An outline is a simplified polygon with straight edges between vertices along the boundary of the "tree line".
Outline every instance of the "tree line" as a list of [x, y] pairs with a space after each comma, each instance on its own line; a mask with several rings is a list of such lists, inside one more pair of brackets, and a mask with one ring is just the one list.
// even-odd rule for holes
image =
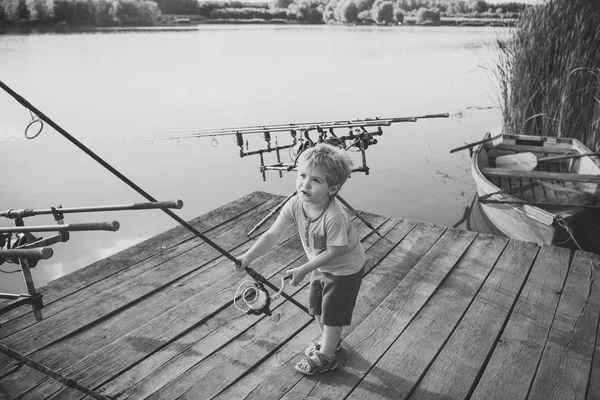
[[439, 23], [442, 16], [502, 18], [517, 18], [524, 10], [527, 5], [517, 2], [505, 3], [500, 7], [483, 1], [443, 0], [273, 0], [269, 3], [258, 3], [242, 1], [152, 0], [0, 0], [0, 22], [65, 23], [70, 25], [101, 26], [144, 25], [156, 25], [165, 21], [165, 15], [188, 15], [197, 21], [208, 20], [218, 21], [229, 20], [256, 20], [290, 22], [313, 24], [334, 23], [357, 24], [365, 23], [396, 24], [404, 22], [405, 16], [411, 16], [418, 23]]

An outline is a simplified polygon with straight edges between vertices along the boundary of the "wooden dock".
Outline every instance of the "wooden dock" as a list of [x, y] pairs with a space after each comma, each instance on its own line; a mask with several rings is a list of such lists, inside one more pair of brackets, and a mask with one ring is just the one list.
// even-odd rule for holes
[[[180, 226], [43, 286], [44, 320], [37, 323], [27, 305], [0, 316], [0, 343], [104, 396], [120, 399], [383, 399], [600, 399], [600, 289], [597, 278], [600, 256], [428, 224], [364, 213], [365, 217], [385, 236], [374, 235], [360, 220], [354, 220], [367, 253], [366, 271], [352, 325], [344, 331], [344, 349], [338, 354], [339, 370], [308, 378], [293, 369], [308, 342], [317, 335], [313, 320], [298, 307], [282, 298], [274, 300], [272, 317], [243, 314], [232, 305], [237, 287], [250, 276], [233, 271], [232, 262]], [[245, 235], [284, 198], [257, 191], [192, 221], [192, 225], [237, 257], [256, 240]], [[83, 399], [86, 395], [0, 353], [0, 399]], [[276, 248], [252, 265], [278, 287], [286, 269], [304, 263], [305, 255], [293, 228]], [[306, 287], [286, 287], [284, 291], [305, 305]]]

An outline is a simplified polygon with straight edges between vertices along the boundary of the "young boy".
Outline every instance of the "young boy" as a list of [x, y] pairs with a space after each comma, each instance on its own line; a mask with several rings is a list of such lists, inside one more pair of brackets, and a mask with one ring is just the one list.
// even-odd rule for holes
[[299, 267], [286, 271], [292, 277], [291, 284], [297, 287], [310, 272], [309, 300], [309, 313], [314, 317], [321, 336], [311, 342], [305, 351], [305, 357], [294, 367], [300, 372], [311, 376], [338, 368], [335, 353], [341, 349], [341, 337], [343, 326], [350, 325], [353, 311], [364, 272], [365, 256], [364, 249], [348, 215], [335, 198], [340, 189], [350, 175], [352, 162], [345, 151], [327, 144], [320, 144], [303, 152], [299, 158], [296, 184], [297, 196], [292, 197], [284, 206], [275, 222], [242, 257], [240, 266], [234, 265], [240, 271], [250, 265], [252, 261], [264, 254], [275, 245], [286, 229], [295, 223], [309, 261]]

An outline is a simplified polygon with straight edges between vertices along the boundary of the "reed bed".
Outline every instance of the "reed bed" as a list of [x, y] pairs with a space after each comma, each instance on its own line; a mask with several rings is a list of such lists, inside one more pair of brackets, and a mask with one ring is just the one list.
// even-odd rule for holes
[[543, 4], [527, 8], [508, 38], [497, 38], [498, 55], [493, 70], [500, 83], [500, 103], [503, 115], [504, 128], [508, 133], [568, 137], [577, 138], [594, 151], [600, 151], [600, 24], [600, 2], [596, 0], [551, 0]]

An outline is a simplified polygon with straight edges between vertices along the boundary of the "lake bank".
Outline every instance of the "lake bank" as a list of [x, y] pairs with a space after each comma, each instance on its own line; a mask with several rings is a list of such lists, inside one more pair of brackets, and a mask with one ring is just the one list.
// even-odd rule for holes
[[[118, 26], [106, 27], [82, 24], [71, 26], [65, 23], [50, 24], [42, 21], [23, 20], [18, 22], [8, 21], [0, 21], [0, 34], [18, 34], [41, 33], [70, 33], [101, 30], [124, 30], [144, 28], [166, 28], [170, 30], [177, 28], [184, 29], [190, 27], [205, 25], [296, 25], [301, 26], [328, 25], [326, 24], [308, 24], [293, 20], [275, 19], [267, 20], [258, 18], [252, 19], [208, 19], [201, 16], [179, 15], [164, 15], [157, 25], [138, 23], [129, 23]], [[415, 17], [406, 17], [404, 23], [396, 25], [360, 24], [332, 24], [335, 25], [369, 27], [396, 27], [409, 26], [436, 27], [440, 26], [459, 27], [511, 27], [515, 25], [517, 18], [477, 18], [455, 17], [442, 17], [440, 22], [427, 21], [423, 23], [418, 23]]]

